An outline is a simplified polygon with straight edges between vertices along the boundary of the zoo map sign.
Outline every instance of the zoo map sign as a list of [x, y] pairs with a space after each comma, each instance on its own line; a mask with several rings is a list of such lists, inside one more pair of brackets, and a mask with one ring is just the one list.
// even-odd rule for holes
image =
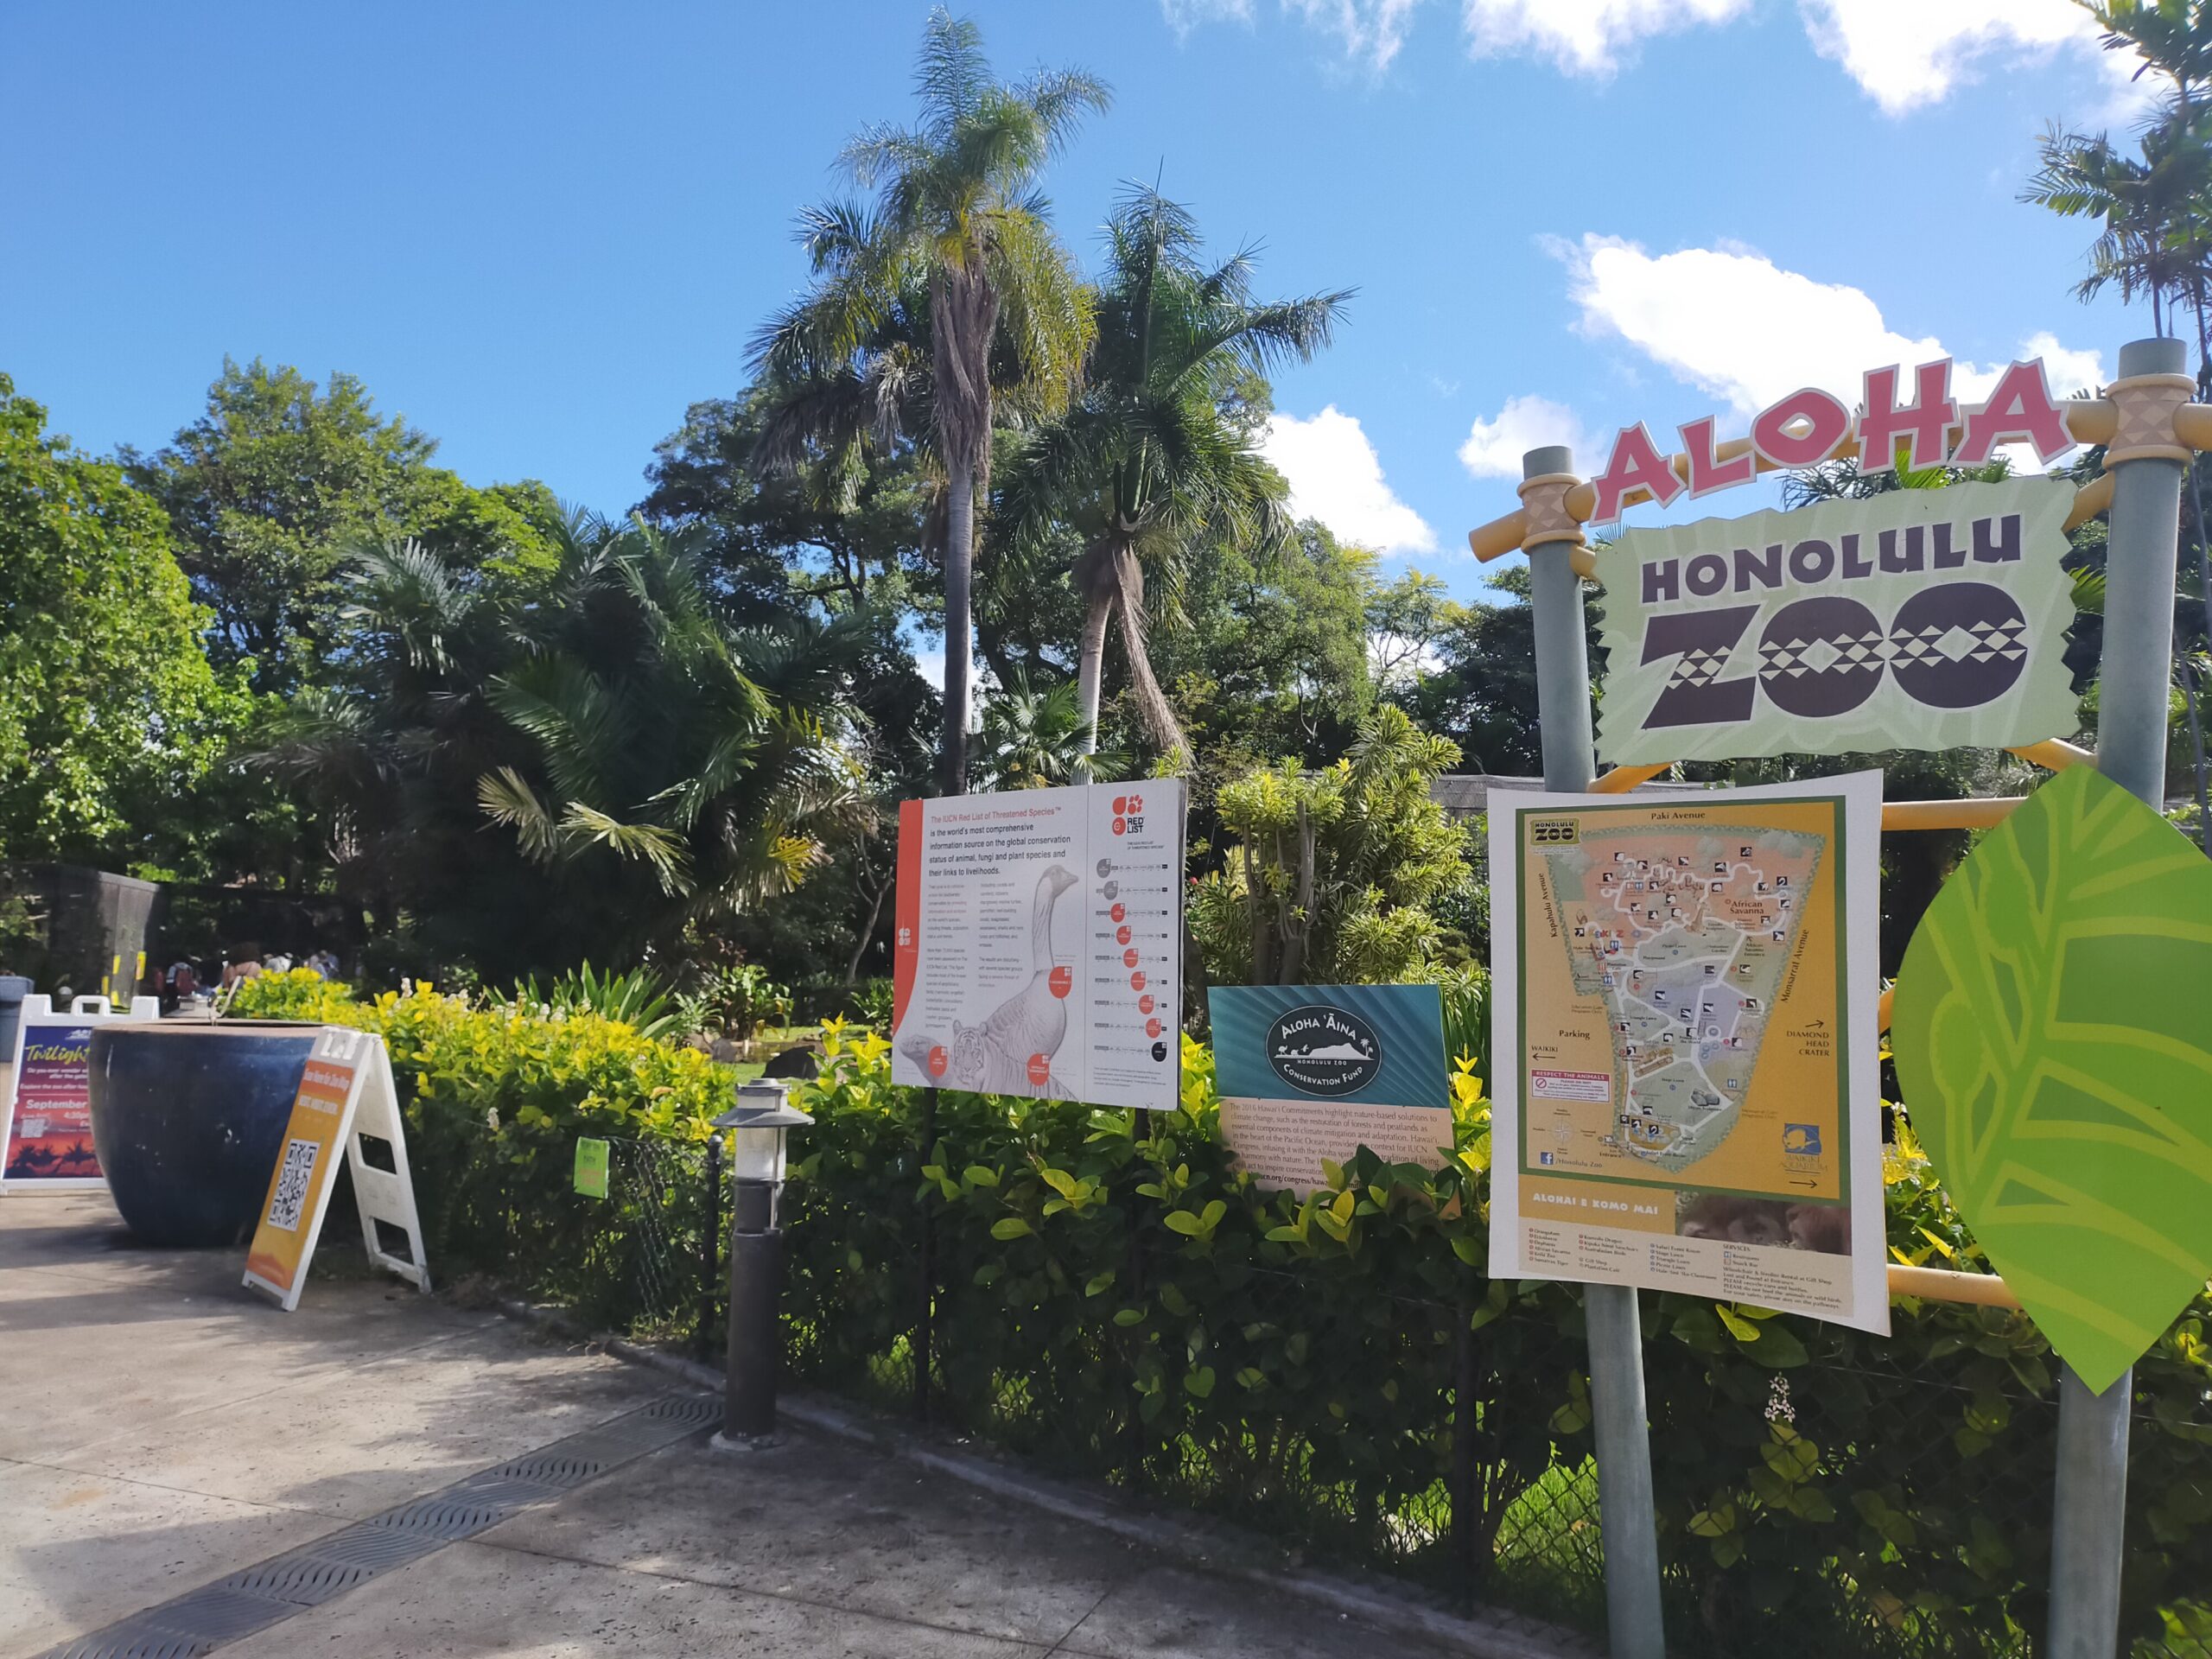
[[1886, 1333], [1874, 977], [1880, 778], [1878, 773], [1644, 804], [1607, 796], [1494, 796], [1491, 817], [1496, 1006], [1502, 1059], [1494, 1082], [1491, 1264], [1494, 1275], [1627, 1284], [1783, 1309]]

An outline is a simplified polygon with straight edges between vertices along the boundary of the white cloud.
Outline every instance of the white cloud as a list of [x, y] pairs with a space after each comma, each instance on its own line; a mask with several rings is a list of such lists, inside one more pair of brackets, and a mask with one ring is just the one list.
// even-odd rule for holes
[[1475, 419], [1458, 454], [1462, 465], [1474, 477], [1521, 480], [1524, 452], [1543, 445], [1567, 444], [1575, 452], [1579, 465], [1589, 461], [1597, 446], [1573, 409], [1539, 396], [1519, 396], [1508, 398], [1494, 420]]
[[1638, 40], [1657, 34], [1728, 21], [1748, 10], [1751, 0], [1463, 0], [1462, 23], [1471, 54], [1478, 58], [1530, 50], [1548, 57], [1567, 73], [1610, 78]]
[[2139, 65], [2134, 54], [2103, 52], [2098, 25], [2074, 0], [1800, 0], [1803, 22], [1817, 52], [1838, 62], [1885, 113], [1894, 116], [1942, 99], [1979, 69], [2044, 58], [2066, 47], [2098, 59], [2116, 82], [2123, 82]]
[[[1280, 0], [1281, 10], [1333, 36], [1344, 57], [1376, 73], [1387, 68], [1402, 47], [1412, 15], [1423, 0]], [[1250, 25], [1253, 21], [1253, 0], [1160, 0], [1163, 16], [1180, 39], [1201, 23], [1231, 21]]]
[[1276, 414], [1269, 417], [1263, 450], [1268, 461], [1284, 475], [1290, 486], [1290, 511], [1297, 517], [1319, 518], [1338, 538], [1387, 554], [1433, 551], [1438, 545], [1433, 530], [1389, 488], [1379, 458], [1357, 419], [1331, 405], [1307, 419]]
[[1350, 59], [1364, 61], [1375, 73], [1387, 68], [1403, 44], [1411, 15], [1421, 0], [1282, 0], [1285, 11], [1299, 11], [1309, 23], [1335, 34]]
[[1231, 21], [1249, 24], [1252, 20], [1250, 0], [1160, 0], [1160, 8], [1165, 19], [1179, 38], [1185, 37], [1194, 28], [1205, 23]]
[[[1551, 246], [1569, 264], [1571, 293], [1581, 308], [1580, 329], [1592, 337], [1618, 336], [1686, 382], [1721, 400], [1744, 417], [1800, 386], [1816, 385], [1854, 403], [1864, 370], [1891, 364], [1912, 365], [1950, 354], [1936, 337], [1909, 337], [1890, 327], [1870, 296], [1849, 285], [1825, 283], [1783, 268], [1754, 251], [1730, 245], [1653, 256], [1635, 243], [1595, 234]], [[2022, 343], [2020, 356], [2045, 358], [2054, 391], [2059, 394], [2103, 383], [2100, 354], [2066, 347], [2050, 334], [2038, 334]], [[2005, 365], [1961, 361], [1955, 371], [1955, 395], [1970, 401], [1985, 396]]]
[[[2127, 82], [2139, 61], [2133, 54], [2103, 52], [2097, 24], [2072, 0], [1797, 0], [1803, 28], [1816, 52], [1837, 63], [1888, 114], [1896, 116], [1941, 100], [1985, 69], [2044, 60], [2061, 49], [2099, 60], [2119, 106], [2141, 98]], [[1602, 79], [1611, 77], [1650, 36], [1735, 22], [1751, 14], [1755, 0], [1461, 0], [1462, 27], [1471, 55], [1479, 58], [1524, 52], [1550, 59], [1563, 73]], [[1173, 7], [1235, 5], [1243, 0], [1162, 0]]]
[[2078, 392], [2094, 394], [2100, 392], [2107, 379], [2100, 352], [2067, 348], [2054, 335], [2045, 331], [2031, 335], [2021, 346], [2019, 354], [2024, 359], [2043, 358], [2049, 384], [2054, 395], [2064, 398]]

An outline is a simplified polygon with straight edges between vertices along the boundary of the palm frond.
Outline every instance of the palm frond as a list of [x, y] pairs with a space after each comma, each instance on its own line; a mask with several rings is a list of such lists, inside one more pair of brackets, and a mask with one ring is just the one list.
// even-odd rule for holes
[[562, 841], [555, 817], [520, 774], [513, 767], [502, 767], [479, 779], [478, 800], [484, 812], [495, 822], [516, 830], [525, 855], [542, 862], [550, 862], [558, 855]]

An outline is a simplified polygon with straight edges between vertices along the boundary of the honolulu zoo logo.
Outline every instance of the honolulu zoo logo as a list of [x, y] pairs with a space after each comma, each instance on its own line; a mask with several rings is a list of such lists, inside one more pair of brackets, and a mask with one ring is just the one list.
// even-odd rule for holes
[[1358, 1015], [1341, 1007], [1314, 1005], [1294, 1008], [1280, 1016], [1268, 1029], [1267, 1046], [1268, 1061], [1280, 1077], [1301, 1092], [1327, 1096], [1351, 1094], [1372, 1081], [1381, 1069], [1382, 1043], [1374, 1027]]

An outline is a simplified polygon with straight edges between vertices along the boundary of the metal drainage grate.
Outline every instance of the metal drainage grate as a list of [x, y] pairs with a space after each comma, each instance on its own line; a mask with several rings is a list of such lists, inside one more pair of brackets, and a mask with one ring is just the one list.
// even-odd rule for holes
[[473, 1535], [500, 1522], [517, 1504], [505, 1504], [483, 1501], [473, 1493], [463, 1491], [435, 1495], [416, 1500], [364, 1523], [382, 1529], [420, 1535], [445, 1542]]
[[191, 1659], [333, 1599], [367, 1580], [498, 1524], [523, 1509], [553, 1499], [614, 1468], [686, 1437], [716, 1420], [721, 1405], [715, 1395], [664, 1395], [638, 1410], [455, 1483], [80, 1637], [48, 1649], [39, 1659]]
[[242, 1637], [297, 1612], [298, 1607], [222, 1585], [204, 1587], [166, 1605], [149, 1623], [197, 1643], [212, 1646]]
[[304, 1548], [299, 1554], [329, 1562], [360, 1569], [365, 1579], [420, 1559], [446, 1541], [428, 1532], [383, 1528], [373, 1520], [353, 1525]]
[[223, 1580], [223, 1586], [270, 1599], [306, 1606], [318, 1605], [359, 1583], [375, 1570], [369, 1566], [340, 1562], [308, 1556], [282, 1557]]
[[604, 1471], [602, 1464], [581, 1457], [542, 1453], [515, 1459], [477, 1478], [488, 1482], [497, 1477], [530, 1481], [550, 1488], [564, 1489], [576, 1486]]
[[53, 1650], [41, 1659], [190, 1659], [207, 1650], [207, 1645], [174, 1637], [143, 1633], [136, 1636], [97, 1637], [84, 1638]]
[[518, 1509], [559, 1497], [566, 1488], [493, 1471], [481, 1476], [473, 1477], [452, 1495], [455, 1499], [474, 1503], [489, 1503], [504, 1510]]

